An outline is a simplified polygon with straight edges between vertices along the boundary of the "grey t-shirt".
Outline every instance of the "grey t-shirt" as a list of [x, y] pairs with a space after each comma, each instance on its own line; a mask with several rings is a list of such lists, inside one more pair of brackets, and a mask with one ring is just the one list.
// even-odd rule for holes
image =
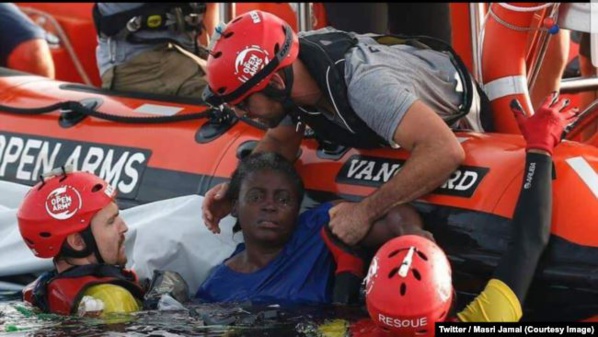
[[[127, 42], [121, 34], [111, 38], [98, 38], [98, 45], [96, 49], [96, 55], [99, 72], [102, 76], [106, 71], [112, 67], [125, 63], [135, 56], [143, 52], [156, 48], [156, 45], [150, 44], [135, 44]], [[189, 50], [193, 50], [193, 41], [189, 34], [176, 32], [169, 30], [164, 31], [139, 31], [134, 34], [140, 38], [170, 38], [175, 40]], [[105, 15], [109, 15], [140, 7], [146, 3], [98, 3], [98, 8], [101, 14]]]
[[[350, 105], [359, 116], [374, 131], [392, 144], [395, 131], [408, 109], [418, 99], [430, 106], [440, 117], [444, 118], [456, 115], [462, 102], [462, 93], [455, 90], [462, 85], [455, 67], [446, 53], [425, 49], [421, 49], [407, 45], [396, 45], [390, 46], [378, 44], [369, 34], [361, 35], [349, 33], [358, 38], [358, 44], [345, 54], [345, 77]], [[300, 36], [330, 32], [336, 29], [327, 27], [315, 31], [301, 32]]]

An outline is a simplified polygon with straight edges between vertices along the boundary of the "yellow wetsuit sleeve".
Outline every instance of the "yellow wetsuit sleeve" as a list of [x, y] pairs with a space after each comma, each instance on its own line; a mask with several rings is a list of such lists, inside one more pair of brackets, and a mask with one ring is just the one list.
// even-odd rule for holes
[[114, 284], [100, 284], [89, 287], [84, 293], [83, 296], [90, 296], [103, 302], [104, 306], [102, 314], [119, 313], [126, 313], [135, 312], [141, 310], [141, 305], [133, 295], [125, 288]]
[[498, 279], [491, 279], [481, 293], [462, 311], [456, 314], [460, 321], [465, 322], [515, 322], [519, 321], [522, 315], [522, 311], [521, 304], [513, 291], [505, 283]]

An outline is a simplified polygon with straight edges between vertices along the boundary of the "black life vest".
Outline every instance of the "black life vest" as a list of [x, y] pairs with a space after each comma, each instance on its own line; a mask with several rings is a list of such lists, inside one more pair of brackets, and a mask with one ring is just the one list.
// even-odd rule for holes
[[[299, 118], [307, 123], [313, 130], [317, 139], [321, 141], [357, 148], [368, 149], [389, 146], [388, 142], [372, 130], [357, 114], [352, 108], [349, 103], [345, 78], [345, 53], [357, 44], [358, 39], [345, 32], [336, 31], [327, 33], [304, 36], [299, 39], [300, 44], [299, 59], [303, 62], [321, 90], [332, 104], [339, 119], [343, 122], [344, 126], [339, 126], [320, 113], [308, 113], [301, 109], [297, 111]], [[437, 51], [446, 51], [450, 55], [462, 81], [464, 88], [464, 102], [458, 114], [446, 121], [450, 126], [469, 112], [472, 102], [472, 80], [467, 69], [459, 57], [449, 45], [440, 40], [429, 37], [419, 36], [385, 35], [373, 36], [378, 43], [387, 45], [402, 44], [408, 44], [420, 48], [430, 48]]]
[[142, 301], [144, 293], [143, 289], [139, 286], [136, 274], [133, 271], [106, 264], [90, 264], [92, 265], [78, 266], [61, 273], [54, 271], [43, 274], [23, 290], [23, 296], [24, 300], [41, 309], [43, 312], [67, 315], [73, 314], [86, 289], [94, 285], [107, 283], [121, 286], [128, 290], [134, 297]]

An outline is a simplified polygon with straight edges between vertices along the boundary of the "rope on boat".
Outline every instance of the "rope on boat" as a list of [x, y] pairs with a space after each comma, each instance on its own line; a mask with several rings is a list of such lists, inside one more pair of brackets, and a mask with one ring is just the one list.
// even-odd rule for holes
[[[498, 23], [508, 28], [519, 32], [542, 31], [554, 34], [559, 30], [558, 25], [554, 25], [551, 27], [547, 27], [543, 25], [539, 25], [537, 28], [523, 27], [513, 25], [503, 20], [493, 11], [492, 7], [493, 3], [490, 3], [486, 14], [482, 23], [480, 31], [477, 38], [480, 47], [477, 62], [482, 65], [481, 55], [482, 55], [483, 42], [485, 33], [485, 27], [489, 17], [490, 16]], [[500, 2], [496, 4], [508, 10], [516, 12], [533, 12], [554, 6], [550, 14], [553, 18], [553, 21], [556, 22], [558, 18], [558, 9], [561, 3], [544, 3], [544, 4], [532, 7], [526, 7], [509, 4], [509, 3]]]
[[[550, 32], [555, 28], [549, 27], [545, 27], [541, 25], [536, 28], [515, 26], [507, 22], [502, 19], [492, 10], [492, 6], [490, 4], [486, 19], [488, 15], [489, 15], [500, 24], [508, 28], [513, 30], [522, 32], [529, 31], [543, 31]], [[559, 5], [556, 3], [545, 3], [545, 4], [533, 7], [525, 7], [513, 5], [506, 3], [500, 3], [496, 3], [496, 4], [508, 10], [516, 12], [532, 12], [544, 9], [554, 5]], [[554, 20], [556, 23], [556, 15], [558, 15], [558, 11], [554, 11], [556, 12]]]
[[531, 12], [543, 9], [553, 5], [555, 3], [545, 3], [545, 4], [533, 7], [522, 7], [502, 2], [504, 3], [496, 3], [500, 6], [506, 9], [518, 12]]
[[[65, 101], [42, 107], [32, 108], [18, 108], [4, 105], [0, 105], [0, 112], [22, 115], [39, 115], [53, 112], [59, 110], [63, 113], [74, 113], [120, 123], [133, 124], [150, 124], [169, 123], [187, 121], [204, 118], [209, 118], [211, 123], [218, 124], [228, 123], [235, 118], [234, 114], [230, 109], [226, 108], [221, 109], [213, 108], [207, 111], [180, 115], [168, 116], [154, 116], [150, 117], [140, 116], [123, 116], [110, 114], [94, 110], [85, 106], [81, 103], [76, 101]], [[238, 118], [253, 127], [263, 130], [267, 130], [267, 126], [257, 121], [244, 117]]]
[[48, 106], [33, 108], [19, 108], [0, 105], [0, 111], [14, 114], [25, 115], [39, 115], [53, 112], [59, 110], [63, 113], [75, 113], [98, 118], [115, 122], [132, 124], [133, 123], [149, 124], [168, 123], [186, 121], [203, 118], [213, 118], [222, 119], [224, 114], [229, 112], [216, 109], [212, 109], [202, 112], [170, 116], [155, 116], [151, 117], [139, 116], [122, 116], [105, 113], [87, 107], [76, 101], [63, 101]]

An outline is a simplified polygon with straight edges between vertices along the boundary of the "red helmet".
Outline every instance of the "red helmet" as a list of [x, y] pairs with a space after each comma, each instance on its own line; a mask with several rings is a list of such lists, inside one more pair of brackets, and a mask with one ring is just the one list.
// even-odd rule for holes
[[263, 90], [267, 85], [271, 76], [278, 70], [291, 64], [297, 57], [299, 49], [298, 37], [292, 29], [285, 21], [270, 13], [256, 10], [239, 15], [226, 25], [218, 37], [210, 52], [207, 62], [207, 77], [208, 85], [205, 90], [203, 97], [205, 101], [214, 106], [218, 106], [223, 103], [236, 105], [252, 93]]
[[366, 279], [366, 306], [372, 320], [379, 326], [391, 331], [398, 336], [434, 336], [434, 322], [443, 321], [451, 307], [453, 294], [451, 268], [447, 258], [443, 251], [432, 241], [424, 237], [413, 235], [405, 235], [393, 239], [384, 244], [378, 251], [372, 261]]
[[82, 172], [63, 173], [42, 180], [28, 192], [18, 210], [17, 214], [19, 229], [24, 241], [36, 256], [43, 258], [55, 257], [60, 251], [64, 241], [68, 235], [82, 231], [90, 225], [91, 220], [96, 213], [114, 201], [116, 194], [116, 190], [104, 180], [91, 173]]

